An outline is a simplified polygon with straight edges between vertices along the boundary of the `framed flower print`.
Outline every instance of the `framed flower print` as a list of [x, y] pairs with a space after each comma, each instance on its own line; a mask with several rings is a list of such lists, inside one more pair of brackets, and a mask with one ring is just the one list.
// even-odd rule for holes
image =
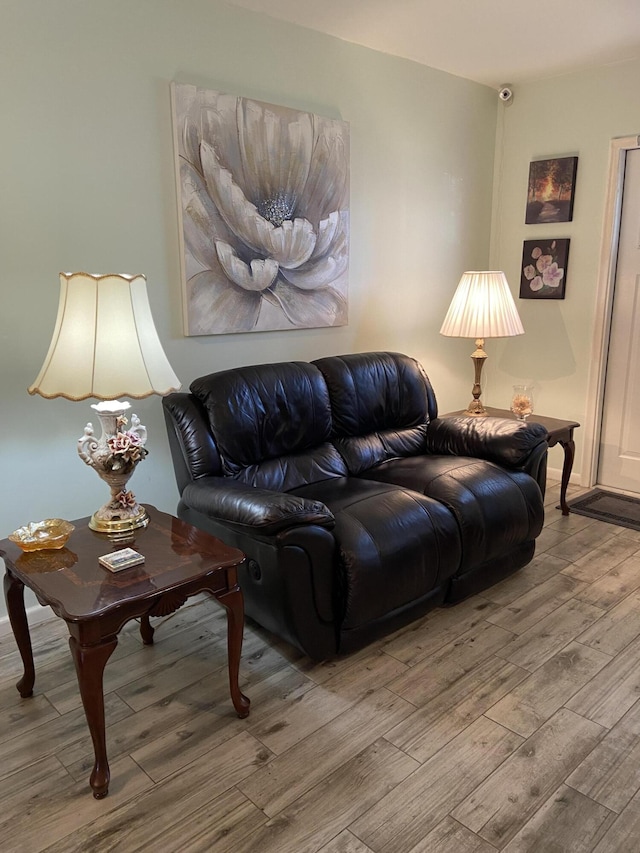
[[523, 242], [523, 252], [521, 268], [520, 298], [529, 299], [565, 299], [565, 292], [570, 239], [564, 238], [547, 240], [528, 240]]
[[349, 124], [306, 112], [184, 84], [172, 84], [172, 95], [182, 262], [184, 334], [201, 335], [338, 326], [347, 324], [349, 245]]

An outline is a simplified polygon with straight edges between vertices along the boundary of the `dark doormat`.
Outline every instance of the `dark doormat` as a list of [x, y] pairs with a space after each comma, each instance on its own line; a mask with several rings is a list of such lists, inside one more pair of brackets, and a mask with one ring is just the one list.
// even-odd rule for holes
[[640, 530], [640, 499], [596, 489], [568, 503], [572, 512], [635, 530]]

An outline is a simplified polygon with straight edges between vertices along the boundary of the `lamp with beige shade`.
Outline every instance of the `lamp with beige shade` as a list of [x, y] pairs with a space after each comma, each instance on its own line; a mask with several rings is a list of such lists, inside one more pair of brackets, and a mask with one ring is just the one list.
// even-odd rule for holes
[[134, 413], [128, 421], [129, 403], [115, 398], [125, 395], [139, 400], [153, 394], [165, 395], [180, 388], [180, 383], [165, 355], [152, 318], [144, 275], [109, 274], [99, 275], [80, 273], [60, 273], [60, 298], [56, 323], [48, 353], [38, 376], [28, 391], [46, 398], [64, 397], [75, 402], [94, 397], [102, 402], [92, 405], [101, 421], [102, 433], [99, 439], [94, 433], [92, 424], [88, 422], [78, 443], [78, 454], [111, 487], [111, 499], [93, 514], [89, 523], [90, 529], [116, 537], [128, 537], [134, 529], [147, 526], [149, 516], [126, 485], [137, 465], [148, 454], [145, 445], [148, 432]]
[[487, 414], [481, 401], [481, 373], [487, 355], [484, 349], [485, 338], [517, 336], [525, 333], [513, 299], [505, 274], [501, 271], [470, 271], [463, 273], [439, 333], [448, 336], [475, 338], [476, 349], [471, 356], [475, 366], [475, 377], [472, 393], [473, 399], [465, 412], [466, 415], [483, 416]]

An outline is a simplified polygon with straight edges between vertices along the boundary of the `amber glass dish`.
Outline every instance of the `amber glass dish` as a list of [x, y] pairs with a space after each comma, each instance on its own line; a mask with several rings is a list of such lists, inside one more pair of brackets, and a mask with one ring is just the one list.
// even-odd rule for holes
[[59, 549], [64, 547], [70, 535], [75, 528], [71, 523], [65, 520], [56, 518], [35, 522], [31, 522], [10, 534], [8, 538], [24, 551], [28, 552], [47, 549]]

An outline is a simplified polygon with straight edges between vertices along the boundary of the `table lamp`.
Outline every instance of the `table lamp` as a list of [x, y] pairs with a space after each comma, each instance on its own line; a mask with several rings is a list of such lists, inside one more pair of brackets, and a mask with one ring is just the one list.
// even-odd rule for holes
[[448, 336], [475, 338], [476, 351], [470, 356], [474, 360], [475, 378], [472, 392], [473, 399], [465, 412], [466, 415], [483, 416], [487, 414], [480, 399], [481, 395], [481, 372], [487, 355], [484, 349], [484, 338], [505, 337], [524, 334], [524, 330], [504, 273], [500, 271], [469, 271], [463, 273], [439, 333]]
[[129, 424], [127, 414], [131, 404], [115, 398], [124, 396], [140, 399], [154, 394], [165, 395], [180, 388], [180, 382], [169, 364], [157, 334], [149, 306], [145, 275], [95, 274], [80, 273], [60, 273], [60, 298], [56, 323], [48, 353], [38, 376], [27, 391], [50, 399], [61, 396], [74, 401], [95, 398], [103, 402], [90, 406], [96, 411], [102, 426], [102, 436], [96, 438], [91, 422], [86, 425], [83, 436], [78, 440], [78, 452], [83, 461], [95, 470], [111, 489], [111, 499], [92, 515], [89, 528], [115, 538], [130, 536], [132, 531], [149, 524], [146, 511], [127, 488], [127, 483], [137, 465], [147, 454], [145, 445], [148, 432], [134, 413]]

